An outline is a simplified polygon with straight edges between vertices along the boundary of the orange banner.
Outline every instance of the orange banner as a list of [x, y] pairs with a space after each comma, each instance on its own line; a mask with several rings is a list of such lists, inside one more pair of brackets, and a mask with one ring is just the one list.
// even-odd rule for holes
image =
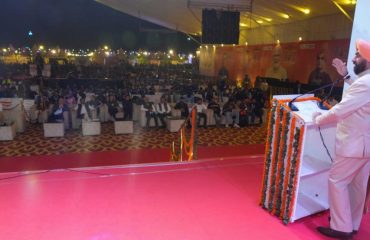
[[201, 74], [209, 76], [218, 76], [219, 71], [223, 68], [227, 70], [229, 79], [241, 81], [247, 74], [253, 82], [257, 76], [281, 79], [286, 79], [290, 82], [310, 83], [315, 85], [319, 85], [337, 79], [339, 76], [331, 65], [332, 59], [336, 57], [346, 62], [349, 48], [349, 39], [343, 40], [318, 41], [306, 42], [299, 42], [274, 45], [234, 46], [222, 46], [203, 45], [200, 51], [200, 70]]

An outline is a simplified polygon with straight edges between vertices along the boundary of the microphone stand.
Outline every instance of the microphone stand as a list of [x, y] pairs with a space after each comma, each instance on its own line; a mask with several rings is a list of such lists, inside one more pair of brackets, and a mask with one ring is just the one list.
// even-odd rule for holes
[[[324, 85], [320, 87], [307, 92], [299, 95], [291, 100], [288, 104], [289, 108], [293, 111], [299, 111], [299, 110], [293, 103], [296, 99], [303, 96], [307, 94], [313, 93], [319, 90], [324, 89], [330, 86], [332, 86], [332, 87], [336, 84], [343, 80], [346, 80], [350, 78], [350, 76], [348, 75], [331, 83]], [[328, 110], [324, 104], [323, 105], [324, 100], [318, 103], [319, 108], [324, 110]]]

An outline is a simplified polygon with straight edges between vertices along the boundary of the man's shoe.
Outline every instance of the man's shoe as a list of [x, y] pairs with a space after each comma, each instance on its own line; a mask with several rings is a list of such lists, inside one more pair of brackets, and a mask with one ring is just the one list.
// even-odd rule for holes
[[332, 229], [328, 227], [318, 227], [317, 230], [322, 234], [328, 237], [335, 238], [343, 240], [348, 240], [352, 239], [352, 232], [343, 232]]

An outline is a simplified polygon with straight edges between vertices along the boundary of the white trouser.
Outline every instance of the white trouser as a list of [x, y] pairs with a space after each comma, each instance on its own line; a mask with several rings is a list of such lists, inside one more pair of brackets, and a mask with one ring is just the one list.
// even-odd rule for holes
[[359, 229], [363, 213], [364, 205], [366, 194], [367, 182], [369, 174], [370, 158], [351, 158], [336, 156], [329, 172], [329, 195], [330, 213], [331, 217], [330, 226], [332, 229], [344, 232], [351, 232]]

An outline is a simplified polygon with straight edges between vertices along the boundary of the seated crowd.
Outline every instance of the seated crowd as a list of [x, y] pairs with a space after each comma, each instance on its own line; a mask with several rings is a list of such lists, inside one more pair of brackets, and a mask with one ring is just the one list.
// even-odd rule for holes
[[263, 110], [266, 100], [265, 94], [259, 87], [249, 88], [248, 82], [242, 87], [238, 87], [231, 81], [227, 84], [220, 85], [217, 80], [209, 79], [195, 74], [196, 71], [186, 71], [181, 68], [162, 68], [146, 66], [140, 66], [136, 69], [126, 72], [123, 77], [118, 80], [81, 81], [77, 83], [74, 79], [66, 80], [49, 79], [43, 82], [44, 87], [41, 91], [26, 80], [15, 81], [10, 78], [3, 80], [0, 85], [0, 97], [18, 97], [28, 99], [35, 99], [33, 113], [29, 117], [32, 122], [64, 122], [67, 129], [73, 127], [76, 120], [98, 120], [102, 122], [120, 120], [133, 120], [135, 105], [145, 117], [144, 127], [149, 128], [152, 120], [155, 127], [166, 127], [165, 119], [170, 116], [186, 118], [192, 107], [196, 107], [198, 118], [198, 124], [203, 126], [212, 125], [220, 126], [222, 124], [227, 127], [232, 126], [237, 127], [250, 125], [258, 118], [258, 123], [262, 124]]

